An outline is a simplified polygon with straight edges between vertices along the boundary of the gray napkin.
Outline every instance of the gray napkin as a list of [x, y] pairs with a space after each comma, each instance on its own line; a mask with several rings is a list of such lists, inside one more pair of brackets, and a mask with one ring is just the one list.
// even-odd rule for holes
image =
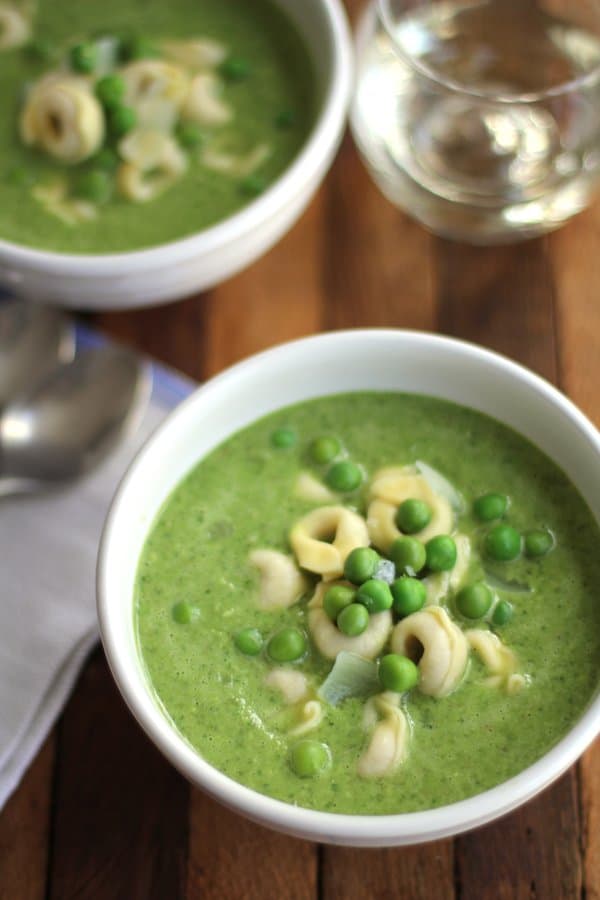
[[[17, 785], [64, 706], [89, 651], [97, 640], [95, 597], [95, 568], [101, 530], [115, 489], [137, 450], [170, 410], [193, 389], [192, 382], [156, 364], [153, 369], [153, 388], [150, 403], [137, 429], [125, 439], [100, 468], [70, 487], [50, 493], [2, 500], [0, 504], [0, 560], [2, 575], [0, 598], [0, 809]], [[81, 328], [78, 333], [78, 346], [99, 342], [97, 337]]]

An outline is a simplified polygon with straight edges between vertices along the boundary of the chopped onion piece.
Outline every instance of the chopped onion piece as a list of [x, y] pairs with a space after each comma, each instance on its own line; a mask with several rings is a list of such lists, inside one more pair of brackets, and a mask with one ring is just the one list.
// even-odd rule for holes
[[489, 570], [485, 570], [485, 581], [489, 587], [497, 591], [522, 594], [531, 593], [533, 589], [528, 585], [514, 581], [505, 580]]
[[433, 491], [446, 499], [457, 514], [464, 512], [465, 506], [464, 499], [452, 484], [438, 471], [434, 469], [423, 461], [417, 460], [415, 464], [418, 471], [425, 479]]
[[380, 580], [385, 582], [388, 584], [392, 584], [396, 576], [395, 565], [391, 560], [385, 559], [381, 559], [373, 576], [374, 579]]
[[331, 671], [317, 692], [319, 698], [333, 706], [337, 706], [344, 700], [350, 697], [367, 697], [381, 690], [378, 678], [377, 664], [354, 653], [342, 650], [337, 656]]

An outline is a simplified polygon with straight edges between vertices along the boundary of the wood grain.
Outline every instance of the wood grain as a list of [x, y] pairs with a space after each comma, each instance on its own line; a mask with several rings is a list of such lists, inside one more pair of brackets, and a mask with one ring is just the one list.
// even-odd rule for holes
[[190, 900], [262, 900], [269, 897], [278, 900], [317, 900], [318, 857], [316, 845], [284, 836], [258, 826], [225, 809], [201, 791], [194, 791], [191, 804], [189, 856], [186, 897]]
[[[486, 345], [530, 367], [554, 382], [559, 380], [556, 322], [556, 298], [547, 238], [511, 247], [474, 248], [441, 240], [437, 240], [437, 272], [440, 329], [447, 333]], [[581, 824], [579, 820], [578, 789], [575, 770], [571, 770], [561, 781], [525, 807], [497, 824], [457, 839], [455, 845], [457, 879], [461, 900], [525, 900], [579, 897], [582, 885], [582, 868], [580, 852]]]
[[323, 273], [327, 300], [324, 310], [324, 328], [337, 328], [377, 326], [429, 329], [433, 327], [435, 311], [434, 307], [432, 257], [432, 240], [426, 232], [383, 199], [370, 180], [348, 136], [327, 182], [327, 219], [323, 260]]
[[46, 881], [50, 840], [50, 814], [55, 742], [51, 735], [46, 741], [24, 778], [19, 789], [10, 798], [0, 817], [0, 900], [44, 900], [46, 893]]
[[[203, 297], [203, 347], [202, 371], [206, 378], [242, 358], [276, 343], [318, 330], [324, 301], [320, 280], [320, 253], [322, 245], [323, 209], [321, 195], [315, 198], [305, 216], [277, 248], [246, 271]], [[316, 846], [279, 835], [249, 823], [218, 805], [200, 791], [193, 791], [190, 803], [190, 824], [187, 875], [187, 897], [209, 900], [275, 897], [285, 900], [312, 900], [316, 895], [318, 856]]]
[[164, 306], [121, 312], [105, 313], [92, 317], [94, 324], [117, 339], [126, 343], [185, 373], [190, 377], [199, 380], [205, 377], [204, 361], [204, 305], [202, 296], [195, 296]]
[[[557, 321], [560, 338], [562, 385], [571, 398], [589, 415], [596, 425], [600, 425], [600, 396], [597, 389], [600, 379], [600, 306], [597, 287], [600, 276], [600, 205], [598, 203], [549, 239], [557, 300]], [[586, 900], [600, 900], [600, 740], [585, 754], [580, 763], [580, 800], [582, 823], [583, 882]]]
[[511, 815], [491, 825], [456, 839], [456, 868], [457, 886], [461, 900], [572, 900], [581, 896], [582, 872], [579, 842], [580, 829], [578, 816], [577, 783], [572, 770], [555, 785]]
[[[325, 328], [340, 328], [372, 326], [430, 329], [434, 326], [435, 306], [432, 271], [432, 238], [411, 220], [382, 199], [368, 177], [351, 142], [347, 138], [327, 182], [327, 205], [326, 252], [324, 256], [324, 279], [326, 287]], [[452, 842], [446, 841], [423, 847], [375, 851], [359, 851], [330, 847], [322, 848], [322, 899], [327, 900], [358, 900], [365, 897], [381, 899], [402, 896], [416, 900], [437, 897], [452, 900], [454, 895]]]
[[438, 309], [438, 327], [442, 332], [482, 344], [507, 355], [554, 381], [558, 379], [554, 287], [545, 238], [510, 247], [480, 248], [436, 239], [436, 265]]
[[595, 743], [584, 755], [579, 765], [580, 775], [580, 801], [582, 821], [582, 835], [581, 840], [583, 859], [583, 883], [585, 900], [600, 900], [600, 738]]
[[183, 896], [187, 847], [189, 786], [150, 743], [125, 707], [110, 676], [102, 653], [99, 649], [87, 667], [61, 721], [57, 743], [57, 767], [52, 828], [52, 855], [47, 896], [52, 900], [111, 900], [118, 897], [133, 900], [162, 900]]
[[451, 840], [414, 847], [379, 850], [357, 850], [349, 848], [326, 848], [324, 853], [325, 861], [322, 884], [323, 890], [321, 897], [325, 900], [397, 900], [453, 900], [456, 896], [453, 874], [453, 849]]
[[204, 355], [202, 366], [204, 376], [208, 377], [246, 356], [278, 343], [318, 331], [320, 327], [322, 310], [325, 304], [321, 280], [321, 260], [323, 248], [323, 191], [321, 191], [300, 221], [278, 246], [246, 271], [210, 292], [203, 299]]
[[[574, 769], [534, 801], [497, 823], [456, 839], [413, 848], [372, 851], [317, 846], [278, 835], [243, 820], [188, 785], [150, 745], [121, 702], [99, 651], [90, 662], [63, 716], [56, 738], [47, 744], [0, 817], [0, 900], [113, 900], [176, 900], [397, 900], [600, 900], [600, 743], [581, 761], [579, 780]], [[438, 330], [484, 344], [524, 363], [560, 385], [598, 424], [600, 420], [600, 301], [600, 205], [553, 236], [513, 247], [475, 248], [434, 238], [384, 200], [373, 186], [347, 136], [332, 172], [302, 220], [276, 248], [239, 276], [207, 293], [166, 307], [101, 315], [94, 320], [111, 334], [200, 380], [271, 344], [325, 329], [365, 326], [390, 326]], [[345, 0], [355, 19], [363, 0]]]

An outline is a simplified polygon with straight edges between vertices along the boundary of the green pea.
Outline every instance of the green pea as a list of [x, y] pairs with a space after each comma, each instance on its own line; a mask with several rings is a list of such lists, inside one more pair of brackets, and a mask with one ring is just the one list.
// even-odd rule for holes
[[455, 542], [449, 535], [438, 535], [427, 542], [425, 547], [426, 551], [426, 561], [428, 569], [433, 572], [449, 571], [455, 566], [457, 558], [457, 551]]
[[374, 614], [392, 608], [393, 598], [389, 585], [384, 581], [375, 579], [371, 579], [362, 584], [358, 591], [356, 598], [357, 602], [362, 604], [367, 609], [369, 613]]
[[296, 775], [303, 778], [308, 777], [314, 777], [320, 775], [330, 767], [331, 763], [331, 754], [328, 746], [324, 743], [309, 739], [305, 739], [294, 745], [291, 750], [290, 757], [291, 766]]
[[395, 540], [391, 549], [390, 554], [398, 572], [413, 575], [419, 572], [425, 566], [426, 558], [425, 546], [417, 539], [413, 537], [402, 537]]
[[251, 72], [251, 67], [246, 59], [235, 57], [229, 57], [219, 67], [220, 74], [226, 79], [231, 82], [238, 82], [247, 78]]
[[473, 505], [473, 509], [476, 517], [481, 521], [488, 522], [500, 518], [506, 513], [508, 506], [508, 498], [504, 495], [496, 493], [488, 493], [476, 499]]
[[116, 137], [120, 137], [126, 134], [136, 126], [137, 122], [137, 115], [135, 111], [132, 107], [122, 105], [117, 106], [110, 110], [109, 117], [109, 127], [111, 131]]
[[415, 687], [419, 680], [419, 671], [414, 662], [407, 657], [399, 654], [392, 653], [384, 656], [380, 660], [378, 672], [379, 680], [384, 690], [400, 693], [408, 691]]
[[344, 575], [346, 579], [354, 584], [359, 585], [367, 581], [372, 578], [380, 563], [380, 556], [373, 548], [367, 547], [360, 547], [352, 550], [345, 560], [344, 569]]
[[342, 609], [354, 602], [356, 596], [356, 592], [353, 588], [343, 585], [335, 585], [326, 590], [323, 600], [323, 607], [328, 617], [335, 622]]
[[507, 600], [501, 600], [496, 605], [492, 614], [492, 623], [497, 626], [502, 626], [508, 623], [513, 618], [513, 607]]
[[172, 617], [177, 624], [189, 624], [197, 618], [199, 613], [197, 607], [187, 601], [181, 601], [173, 605], [171, 612]]
[[296, 116], [293, 110], [289, 109], [283, 109], [274, 117], [274, 123], [277, 128], [281, 130], [286, 130], [294, 126], [296, 120]]
[[122, 77], [115, 74], [104, 76], [98, 80], [95, 86], [95, 94], [98, 99], [107, 110], [113, 109], [121, 105], [125, 94], [125, 83]]
[[369, 623], [369, 614], [365, 606], [360, 603], [351, 603], [340, 611], [337, 620], [337, 628], [344, 634], [351, 637], [357, 636], [363, 633], [366, 629]]
[[394, 581], [391, 587], [393, 599], [393, 609], [399, 616], [404, 617], [418, 611], [424, 606], [427, 594], [426, 589], [423, 583], [417, 579], [407, 576], [402, 576]]
[[203, 142], [204, 137], [202, 130], [196, 123], [189, 122], [179, 123], [176, 129], [176, 136], [180, 144], [186, 149], [191, 150], [198, 148]]
[[119, 157], [115, 150], [109, 147], [104, 147], [92, 158], [91, 162], [98, 168], [110, 172], [115, 172], [119, 164]]
[[305, 654], [307, 648], [306, 639], [302, 632], [293, 627], [288, 626], [283, 628], [269, 639], [267, 648], [267, 652], [272, 659], [278, 662], [289, 662], [297, 660]]
[[500, 524], [493, 527], [488, 533], [485, 538], [484, 545], [485, 552], [487, 556], [495, 560], [502, 561], [510, 561], [516, 559], [519, 555], [521, 551], [521, 537], [518, 531], [511, 526], [503, 524]]
[[531, 558], [538, 558], [546, 555], [554, 547], [554, 539], [552, 534], [548, 531], [539, 529], [531, 531], [526, 534], [524, 538], [524, 550], [526, 555]]
[[459, 591], [456, 600], [456, 605], [460, 613], [466, 618], [475, 619], [481, 618], [486, 615], [492, 604], [493, 596], [491, 591], [487, 585], [482, 581], [467, 585]]
[[257, 196], [264, 192], [267, 186], [267, 180], [262, 176], [257, 174], [253, 174], [247, 176], [240, 184], [240, 188], [243, 193], [248, 196]]
[[348, 493], [357, 489], [363, 480], [363, 476], [360, 468], [354, 463], [348, 460], [342, 460], [332, 465], [326, 475], [326, 481], [330, 488], [339, 493]]
[[93, 169], [91, 171], [81, 174], [77, 180], [74, 187], [77, 196], [94, 203], [104, 203], [109, 199], [112, 192], [112, 180], [110, 176], [107, 172], [100, 169]]
[[97, 48], [93, 43], [83, 42], [72, 47], [69, 54], [69, 59], [71, 67], [74, 71], [87, 74], [93, 72], [97, 64]]
[[123, 61], [130, 61], [142, 59], [153, 58], [160, 56], [160, 50], [151, 42], [144, 38], [137, 36], [129, 36], [121, 39], [119, 54]]
[[288, 427], [280, 427], [271, 434], [271, 444], [278, 449], [286, 449], [292, 447], [296, 444], [297, 438], [296, 432], [292, 429]]
[[408, 499], [400, 505], [397, 511], [396, 518], [396, 523], [401, 531], [407, 534], [414, 534], [424, 529], [431, 522], [432, 512], [430, 506], [422, 500], [416, 499]]
[[335, 436], [323, 436], [314, 440], [310, 447], [310, 453], [314, 461], [319, 464], [325, 464], [334, 460], [341, 450], [341, 443]]
[[263, 645], [263, 639], [260, 631], [253, 627], [247, 627], [235, 633], [234, 642], [237, 649], [244, 654], [250, 656], [255, 656], [259, 654]]

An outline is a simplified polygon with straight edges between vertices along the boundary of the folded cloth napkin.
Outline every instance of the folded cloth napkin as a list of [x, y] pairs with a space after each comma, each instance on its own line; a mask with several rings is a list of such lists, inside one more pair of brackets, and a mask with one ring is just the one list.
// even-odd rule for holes
[[[151, 398], [138, 426], [126, 436], [104, 463], [87, 477], [63, 489], [42, 494], [0, 500], [0, 552], [2, 587], [0, 594], [0, 809], [17, 785], [66, 702], [82, 666], [97, 637], [95, 598], [95, 569], [99, 541], [106, 513], [116, 488], [134, 454], [170, 410], [191, 392], [194, 383], [156, 364], [151, 365], [153, 382]], [[77, 336], [78, 350], [104, 339], [80, 327]]]

